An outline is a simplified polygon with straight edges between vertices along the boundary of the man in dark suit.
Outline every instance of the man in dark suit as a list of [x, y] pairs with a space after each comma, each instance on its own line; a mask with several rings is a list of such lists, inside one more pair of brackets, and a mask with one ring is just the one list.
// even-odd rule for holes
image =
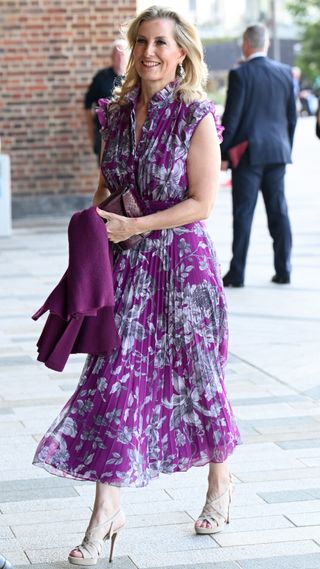
[[275, 284], [290, 284], [292, 236], [284, 191], [284, 180], [286, 164], [291, 162], [291, 152], [296, 121], [296, 110], [292, 72], [289, 66], [273, 61], [267, 57], [269, 42], [267, 29], [261, 24], [248, 27], [244, 33], [242, 49], [245, 61], [238, 67], [230, 71], [226, 106], [222, 121], [225, 128], [222, 146], [222, 169], [227, 169], [229, 165], [229, 150], [247, 140], [248, 145], [237, 167], [232, 167], [233, 231], [232, 258], [229, 271], [223, 278], [224, 286], [240, 287], [244, 285], [245, 266], [253, 217], [259, 191], [261, 188], [267, 215], [269, 232], [273, 240], [275, 275], [271, 279]]

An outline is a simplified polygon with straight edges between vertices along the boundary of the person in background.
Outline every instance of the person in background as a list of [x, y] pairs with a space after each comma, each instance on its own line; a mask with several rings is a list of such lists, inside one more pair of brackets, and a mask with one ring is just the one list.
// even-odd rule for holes
[[301, 110], [300, 94], [301, 84], [301, 70], [299, 67], [295, 66], [292, 69], [293, 82], [294, 88], [294, 92], [296, 104], [297, 113], [299, 114]]
[[320, 97], [320, 75], [317, 75], [314, 80], [313, 85], [313, 90], [316, 96]]
[[98, 166], [100, 162], [101, 145], [100, 126], [96, 114], [95, 109], [100, 98], [110, 98], [114, 88], [121, 80], [124, 75], [127, 62], [127, 44], [125, 40], [121, 39], [116, 39], [111, 46], [111, 66], [99, 70], [94, 77], [86, 93], [84, 101], [85, 115], [89, 137], [93, 150], [97, 157]]
[[320, 140], [320, 96], [318, 102], [318, 107], [316, 117], [316, 135]]
[[6, 557], [0, 553], [0, 569], [12, 569], [12, 565]]
[[238, 147], [242, 143], [248, 143], [247, 149], [243, 154], [238, 165], [232, 169], [233, 237], [232, 258], [229, 270], [223, 279], [224, 287], [243, 287], [245, 278], [245, 267], [253, 217], [259, 190], [261, 189], [267, 214], [269, 231], [273, 241], [275, 274], [271, 279], [274, 284], [290, 284], [292, 237], [284, 189], [284, 177], [287, 163], [291, 162], [291, 152], [296, 121], [296, 107], [292, 71], [290, 67], [267, 58], [269, 42], [267, 29], [262, 25], [258, 24], [248, 27], [244, 33], [242, 48], [246, 61], [237, 68], [230, 71], [226, 104], [222, 122], [225, 128], [223, 141], [221, 146], [223, 171], [229, 167], [229, 151]]

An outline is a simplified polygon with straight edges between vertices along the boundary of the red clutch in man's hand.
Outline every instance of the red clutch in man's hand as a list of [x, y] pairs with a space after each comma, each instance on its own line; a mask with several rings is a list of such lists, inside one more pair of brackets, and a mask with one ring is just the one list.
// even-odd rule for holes
[[[130, 188], [124, 191], [122, 190], [115, 191], [97, 206], [102, 210], [123, 216], [132, 218], [133, 217], [139, 217], [144, 215], [142, 201], [138, 195]], [[134, 235], [127, 239], [116, 244], [124, 250], [130, 249], [138, 244], [144, 237], [144, 236], [140, 234], [138, 235]]]
[[249, 144], [247, 140], [246, 140], [241, 143], [240, 143], [229, 149], [228, 153], [232, 168], [237, 168], [241, 159], [243, 155], [247, 149]]

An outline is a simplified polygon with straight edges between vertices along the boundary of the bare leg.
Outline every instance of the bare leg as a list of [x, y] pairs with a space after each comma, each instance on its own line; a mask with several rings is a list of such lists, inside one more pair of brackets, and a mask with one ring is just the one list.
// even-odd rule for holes
[[[90, 530], [103, 523], [120, 509], [120, 497], [121, 489], [118, 487], [107, 485], [109, 484], [96, 483], [96, 492], [92, 515], [90, 519], [88, 529]], [[124, 514], [121, 514], [117, 519], [117, 525], [118, 527], [124, 524], [125, 520]], [[82, 556], [80, 552], [76, 550], [71, 550], [70, 555], [74, 557], [80, 557]], [[97, 532], [95, 536], [101, 539], [105, 536], [105, 530], [102, 526], [100, 536]]]
[[[226, 461], [222, 463], [209, 463], [208, 487], [207, 496], [210, 501], [224, 494], [228, 487], [230, 483], [230, 475], [228, 466]], [[198, 527], [210, 527], [210, 522], [198, 520], [195, 525]]]

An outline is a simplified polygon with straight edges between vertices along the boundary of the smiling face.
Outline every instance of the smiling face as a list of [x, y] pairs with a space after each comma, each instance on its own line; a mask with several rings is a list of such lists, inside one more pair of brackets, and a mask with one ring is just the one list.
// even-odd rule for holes
[[143, 21], [139, 27], [133, 53], [134, 64], [137, 72], [143, 82], [155, 82], [162, 86], [166, 85], [175, 79], [177, 65], [183, 61], [185, 56], [184, 50], [178, 46], [175, 40], [174, 33], [174, 21], [167, 19], [157, 19], [149, 21]]

